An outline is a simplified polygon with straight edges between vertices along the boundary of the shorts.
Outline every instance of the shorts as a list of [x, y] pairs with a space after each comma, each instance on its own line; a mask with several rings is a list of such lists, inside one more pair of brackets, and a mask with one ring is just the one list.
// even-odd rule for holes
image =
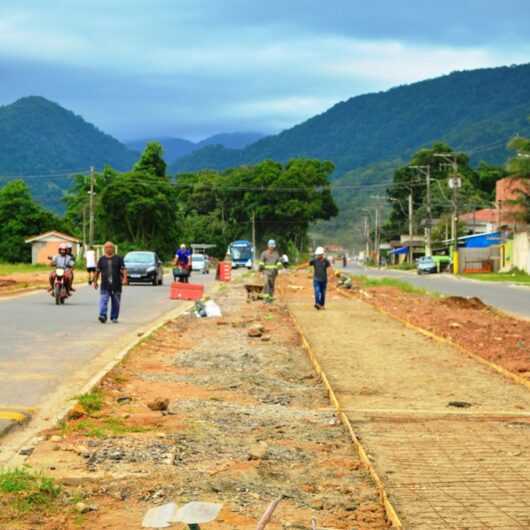
[[86, 271], [87, 269], [87, 272], [91, 273], [90, 272], [94, 273], [92, 272], [96, 272], [96, 267], [87, 267]]

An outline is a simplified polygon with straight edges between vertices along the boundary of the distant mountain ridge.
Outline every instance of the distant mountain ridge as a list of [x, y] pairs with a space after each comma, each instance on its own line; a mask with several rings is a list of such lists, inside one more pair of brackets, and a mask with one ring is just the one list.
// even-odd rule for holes
[[199, 142], [193, 142], [186, 139], [167, 137], [154, 137], [150, 139], [143, 139], [125, 142], [128, 148], [137, 152], [142, 152], [149, 141], [156, 141], [160, 142], [164, 150], [164, 154], [165, 158], [168, 163], [174, 163], [179, 158], [190, 154], [199, 149], [212, 145], [218, 145], [232, 149], [241, 149], [267, 136], [257, 132], [234, 132], [232, 133], [222, 133], [211, 136]]
[[52, 171], [87, 169], [91, 166], [102, 167], [107, 163], [120, 170], [128, 169], [137, 157], [121, 143], [110, 135], [104, 133], [81, 117], [53, 102], [39, 96], [23, 97], [12, 104], [0, 107], [0, 175], [48, 173]]
[[46, 206], [58, 211], [64, 208], [62, 198], [65, 190], [69, 188], [72, 180], [61, 172], [88, 171], [91, 165], [100, 168], [108, 164], [119, 170], [128, 170], [138, 157], [113, 137], [101, 131], [81, 117], [53, 102], [39, 96], [28, 96], [20, 99], [9, 105], [0, 106], [0, 185], [5, 178], [19, 175], [25, 176], [35, 198]]
[[357, 96], [335, 105], [325, 112], [280, 133], [260, 140], [242, 149], [229, 149], [209, 146], [180, 159], [171, 168], [175, 171], [192, 171], [206, 168], [219, 169], [271, 159], [282, 161], [301, 156], [331, 160], [336, 166], [337, 178], [350, 171], [384, 161], [407, 157], [419, 148], [439, 140], [446, 141], [458, 149], [476, 152], [475, 158], [500, 163], [507, 155], [504, 143], [517, 132], [526, 134], [530, 129], [526, 119], [530, 111], [530, 64], [503, 67], [457, 72], [437, 78], [397, 87], [387, 91]]

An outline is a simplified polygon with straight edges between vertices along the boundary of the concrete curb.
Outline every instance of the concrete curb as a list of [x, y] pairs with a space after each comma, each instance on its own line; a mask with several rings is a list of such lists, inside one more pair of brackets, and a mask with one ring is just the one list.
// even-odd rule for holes
[[[72, 399], [63, 400], [59, 407], [46, 419], [48, 424], [44, 425], [37, 423], [34, 428], [29, 428], [26, 437], [24, 432], [16, 433], [22, 435], [1, 449], [0, 465], [15, 467], [22, 465], [28, 457], [19, 453], [22, 448], [35, 448], [42, 440], [38, 433], [49, 427], [49, 423], [56, 424], [65, 419], [75, 403]], [[79, 389], [76, 395], [87, 393], [94, 389], [111, 370], [123, 361], [131, 350], [144, 340], [169, 322], [181, 316], [193, 308], [195, 302], [191, 301], [181, 307], [172, 309], [160, 317], [145, 331], [131, 341], [115, 354], [113, 354], [112, 359], [94, 374]], [[13, 425], [9, 425], [7, 430], [2, 431], [0, 426], [0, 439], [4, 439], [6, 434], [13, 434], [13, 428], [18, 424], [14, 421]], [[205, 292], [206, 296], [214, 296], [224, 284], [214, 284], [210, 292]], [[32, 416], [29, 414], [24, 424], [28, 423]], [[35, 420], [44, 414], [34, 415]]]
[[4, 436], [8, 433], [13, 429], [19, 426], [27, 424], [31, 420], [32, 416], [32, 411], [24, 409], [0, 408], [0, 438]]

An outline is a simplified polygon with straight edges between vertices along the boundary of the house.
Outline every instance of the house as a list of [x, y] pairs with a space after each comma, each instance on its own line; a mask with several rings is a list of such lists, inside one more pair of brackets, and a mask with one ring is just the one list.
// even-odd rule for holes
[[80, 248], [80, 240], [77, 239], [69, 235], [56, 231], [50, 231], [45, 233], [31, 237], [25, 240], [26, 243], [32, 245], [32, 264], [46, 264], [49, 262], [48, 257], [58, 254], [58, 248], [61, 243], [71, 243], [73, 246], [73, 254], [78, 255]]
[[479, 234], [494, 231], [498, 225], [498, 213], [497, 209], [491, 208], [487, 208], [463, 214], [459, 216], [459, 220], [464, 226], [465, 231], [474, 234]]
[[524, 207], [516, 202], [520, 199], [522, 194], [530, 194], [530, 185], [528, 179], [524, 179], [515, 177], [507, 177], [497, 181], [496, 186], [496, 195], [495, 208], [488, 208], [466, 213], [459, 215], [459, 221], [463, 223], [467, 231], [477, 234], [491, 232], [503, 226], [508, 226], [515, 232], [526, 224], [520, 219], [524, 211]]
[[458, 238], [458, 273], [479, 273], [496, 272], [500, 269], [501, 263], [501, 248], [503, 241], [503, 235], [498, 231], [492, 231], [487, 233], [475, 234]]
[[522, 195], [526, 194], [530, 194], [530, 187], [528, 179], [516, 178], [507, 177], [496, 182], [496, 201], [498, 216], [498, 226], [510, 226], [515, 233], [521, 226], [525, 224], [522, 220], [521, 217], [524, 212], [524, 206], [513, 202], [520, 200]]

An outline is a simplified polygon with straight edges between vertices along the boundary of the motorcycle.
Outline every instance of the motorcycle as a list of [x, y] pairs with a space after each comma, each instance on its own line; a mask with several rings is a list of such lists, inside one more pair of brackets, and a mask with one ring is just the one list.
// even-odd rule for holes
[[55, 273], [55, 277], [53, 290], [52, 295], [55, 299], [56, 305], [64, 304], [65, 300], [69, 296], [67, 288], [65, 282], [65, 268], [56, 268]]

